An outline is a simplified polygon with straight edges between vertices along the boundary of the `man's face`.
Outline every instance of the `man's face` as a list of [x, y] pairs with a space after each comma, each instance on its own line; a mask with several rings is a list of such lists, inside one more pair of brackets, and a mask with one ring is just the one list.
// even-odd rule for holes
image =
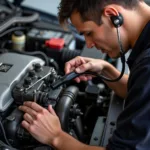
[[84, 35], [87, 47], [90, 48], [94, 46], [99, 50], [100, 50], [104, 53], [107, 53], [109, 57], [114, 58], [115, 58], [119, 57], [120, 53], [120, 51], [118, 41], [116, 28], [114, 28], [112, 24], [106, 18], [102, 16], [102, 18], [101, 18], [103, 23], [101, 25], [97, 25], [94, 21], [87, 21], [83, 22], [79, 13], [77, 12], [73, 12], [70, 19], [71, 19], [72, 24], [75, 26], [79, 33]]

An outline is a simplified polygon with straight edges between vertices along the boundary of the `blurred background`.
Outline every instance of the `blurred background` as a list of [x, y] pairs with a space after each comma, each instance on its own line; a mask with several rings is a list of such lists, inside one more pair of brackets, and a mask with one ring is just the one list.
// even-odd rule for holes
[[[57, 8], [60, 2], [60, 0], [25, 0], [23, 3], [23, 5], [30, 7], [37, 8], [37, 9], [45, 11], [51, 13], [55, 15], [57, 15]], [[145, 0], [145, 2], [150, 3], [150, 0]]]
[[[57, 15], [57, 8], [60, 2], [60, 0], [24, 0], [23, 5], [30, 7], [36, 8], [40, 10], [42, 10], [46, 12], [52, 13], [53, 15]], [[150, 0], [145, 0], [145, 3], [146, 1], [149, 5], [150, 4]]]
[[30, 7], [37, 8], [37, 9], [45, 11], [51, 13], [55, 15], [57, 15], [57, 8], [59, 4], [60, 0], [25, 0], [23, 3], [23, 5]]

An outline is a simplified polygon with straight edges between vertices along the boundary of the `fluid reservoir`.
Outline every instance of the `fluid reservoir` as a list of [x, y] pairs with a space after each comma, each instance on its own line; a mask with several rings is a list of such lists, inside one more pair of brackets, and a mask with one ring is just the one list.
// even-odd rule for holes
[[20, 51], [23, 51], [25, 46], [26, 38], [25, 34], [21, 31], [15, 31], [12, 35], [12, 49]]

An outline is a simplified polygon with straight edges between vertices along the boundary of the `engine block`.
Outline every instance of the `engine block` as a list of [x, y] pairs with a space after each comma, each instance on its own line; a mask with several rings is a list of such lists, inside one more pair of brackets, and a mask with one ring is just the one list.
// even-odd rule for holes
[[44, 65], [44, 61], [41, 59], [36, 57], [24, 55], [22, 55], [11, 53], [5, 53], [1, 55], [0, 56], [0, 112], [2, 112], [6, 110], [12, 103], [14, 100], [11, 93], [14, 87], [17, 83], [19, 83], [22, 78], [28, 71], [29, 70], [33, 68], [33, 65], [37, 63], [41, 65], [42, 66]]

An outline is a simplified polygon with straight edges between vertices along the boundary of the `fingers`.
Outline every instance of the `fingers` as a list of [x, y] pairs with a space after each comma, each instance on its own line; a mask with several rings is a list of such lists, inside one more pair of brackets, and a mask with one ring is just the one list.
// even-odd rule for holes
[[78, 77], [74, 79], [77, 83], [81, 83], [79, 82], [81, 81], [79, 77]]
[[25, 129], [29, 130], [30, 125], [27, 121], [23, 120], [25, 121], [22, 121], [22, 125]]
[[79, 56], [69, 61], [65, 64], [65, 73], [67, 74], [75, 70], [75, 68], [76, 68], [81, 65], [85, 63], [86, 63], [83, 57], [79, 57]]
[[71, 69], [71, 65], [68, 61], [65, 66], [65, 73], [68, 74], [72, 71], [70, 71]]
[[24, 118], [28, 123], [32, 124], [33, 120], [32, 116], [27, 113], [24, 114]]
[[76, 70], [79, 74], [80, 73], [84, 72], [88, 70], [92, 70], [93, 65], [91, 64], [93, 63], [90, 62], [83, 64], [79, 66]]
[[[94, 59], [89, 58], [85, 57], [81, 57], [79, 56], [67, 62], [65, 66], [65, 70], [66, 74], [67, 74], [75, 70], [77, 73], [82, 73], [89, 70], [94, 71], [95, 67], [94, 69]], [[81, 76], [80, 76], [76, 78], [75, 79], [76, 82], [79, 83], [82, 81], [86, 81], [91, 80], [93, 76], [91, 75], [86, 76], [88, 75], [83, 75]]]
[[65, 70], [66, 74], [67, 74], [75, 70], [77, 73], [81, 73], [87, 71], [87, 70], [91, 70], [93, 66], [91, 62], [93, 60], [89, 58], [79, 57], [77, 57], [67, 62], [65, 66]]
[[80, 81], [87, 81], [92, 79], [94, 77], [87, 75], [89, 76], [84, 75], [86, 76], [80, 76], [74, 80], [78, 83], [80, 83]]
[[[19, 109], [23, 111], [24, 113], [25, 111], [24, 119], [30, 123], [32, 123], [33, 119], [37, 118], [37, 114], [41, 112], [42, 114], [44, 109], [44, 108], [37, 104], [38, 103], [32, 102], [28, 101], [30, 102], [25, 102], [24, 105], [20, 106], [19, 105]], [[55, 116], [57, 116], [51, 105], [49, 105], [48, 109], [51, 114]]]
[[93, 77], [91, 76], [87, 76], [87, 80], [92, 80]]
[[31, 108], [27, 106], [22, 105], [24, 106], [19, 106], [19, 109], [25, 112], [26, 113], [30, 114], [31, 116], [35, 118], [37, 113], [36, 111]]
[[56, 116], [57, 116], [54, 110], [50, 104], [48, 107], [49, 112], [53, 115]]
[[43, 106], [42, 108], [40, 105], [36, 103], [31, 101], [27, 101], [26, 103], [25, 101], [23, 105], [28, 107], [31, 108], [37, 112], [39, 112], [43, 110]]

